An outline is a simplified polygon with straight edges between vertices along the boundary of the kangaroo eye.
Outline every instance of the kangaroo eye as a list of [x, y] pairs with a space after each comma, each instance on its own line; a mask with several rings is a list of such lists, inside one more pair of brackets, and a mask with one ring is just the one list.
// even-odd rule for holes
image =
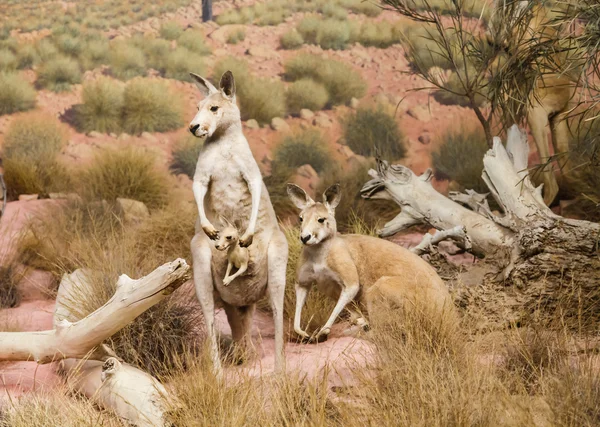
[[232, 236], [226, 236], [227, 241], [228, 240], [231, 240], [232, 238]]
[[300, 222], [303, 222], [303, 218], [301, 217], [299, 217]]
[[320, 223], [324, 223], [325, 222], [325, 218], [319, 218], [318, 221]]
[[212, 106], [210, 109], [210, 111], [215, 112], [217, 111], [219, 107], [217, 106]]

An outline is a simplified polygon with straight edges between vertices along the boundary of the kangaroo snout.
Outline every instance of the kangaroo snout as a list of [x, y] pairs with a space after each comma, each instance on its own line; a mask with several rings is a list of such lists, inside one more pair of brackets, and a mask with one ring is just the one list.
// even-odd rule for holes
[[301, 236], [301, 240], [303, 244], [305, 244], [310, 240], [312, 236], [309, 234], [305, 236]]
[[200, 126], [199, 124], [190, 124], [189, 129], [191, 133], [195, 136], [196, 134], [196, 132]]
[[197, 137], [205, 137], [208, 133], [208, 129], [206, 126], [202, 126], [202, 127], [198, 124], [190, 124], [189, 129], [192, 134]]

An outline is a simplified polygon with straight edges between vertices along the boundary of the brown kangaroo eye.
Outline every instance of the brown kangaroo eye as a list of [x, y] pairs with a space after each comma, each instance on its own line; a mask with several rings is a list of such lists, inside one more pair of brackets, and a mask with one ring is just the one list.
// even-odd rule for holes
[[213, 106], [209, 109], [213, 112], [216, 112], [217, 111], [219, 107], [217, 106]]
[[232, 236], [227, 236], [226, 238], [227, 240], [231, 240]]
[[319, 218], [318, 221], [320, 223], [324, 223], [325, 222], [325, 218]]

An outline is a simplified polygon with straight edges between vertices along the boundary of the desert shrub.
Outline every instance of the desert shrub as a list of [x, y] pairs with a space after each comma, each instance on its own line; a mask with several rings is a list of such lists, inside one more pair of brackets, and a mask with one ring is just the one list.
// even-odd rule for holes
[[304, 41], [308, 43], [315, 44], [317, 39], [317, 35], [320, 27], [322, 25], [322, 21], [318, 16], [310, 15], [303, 18], [298, 24], [296, 28], [299, 34], [303, 37]]
[[178, 48], [170, 52], [166, 58], [165, 64], [164, 77], [178, 80], [192, 82], [192, 79], [189, 73], [192, 71], [201, 75], [205, 73], [205, 66], [203, 58], [198, 54], [194, 53], [183, 47], [178, 47]]
[[164, 174], [158, 171], [155, 164], [156, 159], [148, 152], [132, 148], [116, 150], [104, 150], [95, 157], [94, 163], [83, 171], [79, 178], [82, 190], [88, 200], [101, 200], [114, 201], [118, 198], [128, 198], [143, 202], [151, 209], [164, 205], [167, 200], [168, 188]]
[[299, 114], [301, 109], [306, 108], [315, 111], [323, 109], [328, 102], [329, 96], [326, 88], [321, 84], [309, 78], [303, 78], [292, 83], [288, 88], [286, 92], [286, 101], [287, 109], [290, 114]]
[[37, 43], [36, 48], [38, 54], [42, 63], [50, 60], [58, 55], [58, 50], [52, 41], [48, 38], [43, 38]]
[[297, 30], [293, 29], [283, 34], [280, 38], [280, 46], [284, 49], [291, 50], [296, 49], [300, 47], [304, 44], [304, 40], [301, 34]]
[[115, 45], [110, 49], [109, 56], [109, 61], [111, 73], [114, 76], [122, 80], [127, 80], [137, 76], [142, 76], [146, 74], [146, 61], [142, 50], [132, 45], [121, 42]]
[[245, 24], [249, 23], [251, 19], [248, 19], [248, 17], [243, 15], [236, 9], [232, 9], [220, 14], [216, 18], [216, 22], [220, 25], [232, 25]]
[[166, 66], [166, 59], [171, 51], [171, 44], [167, 40], [161, 39], [151, 39], [143, 38], [140, 39], [141, 45], [137, 47], [143, 50], [146, 56], [147, 66], [156, 70], [163, 72]]
[[18, 74], [12, 73], [0, 73], [0, 115], [11, 114], [15, 112], [24, 111], [34, 108], [36, 101], [36, 92], [32, 85], [21, 78]]
[[30, 68], [38, 63], [40, 58], [35, 47], [32, 43], [22, 43], [19, 47], [16, 53], [17, 57], [18, 67], [20, 69], [25, 69]]
[[[450, 72], [449, 76], [446, 81], [442, 82], [442, 85], [446, 90], [436, 90], [433, 95], [436, 100], [441, 104], [446, 105], [458, 105], [466, 107], [471, 107], [471, 102], [465, 94], [464, 86], [460, 81], [459, 73], [456, 72]], [[486, 96], [478, 92], [475, 97], [475, 102], [476, 106], [482, 106], [487, 100]], [[474, 76], [475, 72], [470, 70], [468, 76]], [[459, 72], [464, 75], [464, 71]]]
[[306, 54], [299, 54], [286, 62], [284, 66], [286, 79], [297, 80], [306, 77], [310, 78], [324, 85], [327, 89], [329, 96], [329, 105], [348, 104], [353, 97], [358, 98], [362, 97], [366, 92], [366, 83], [360, 74], [350, 66], [342, 62], [334, 60], [326, 59], [318, 55]]
[[331, 19], [327, 20], [323, 20], [320, 24], [316, 37], [316, 42], [321, 48], [325, 49], [342, 50], [346, 48], [350, 38], [350, 29], [348, 23], [344, 21], [339, 21]]
[[18, 270], [17, 263], [11, 263], [5, 266], [0, 266], [0, 308], [11, 308], [19, 305], [21, 297], [17, 286], [22, 276], [22, 275]]
[[345, 117], [343, 121], [344, 135], [346, 143], [355, 153], [369, 157], [374, 156], [377, 152], [384, 158], [390, 160], [395, 160], [403, 158], [406, 154], [406, 148], [404, 144], [404, 137], [400, 131], [397, 123], [394, 117], [389, 114], [381, 107], [375, 108], [361, 108]]
[[66, 190], [70, 183], [70, 176], [64, 166], [55, 158], [66, 142], [66, 134], [62, 125], [54, 118], [34, 113], [23, 116], [12, 122], [7, 131], [2, 153], [5, 178], [9, 198], [16, 198], [20, 194], [48, 194], [49, 192]]
[[256, 25], [263, 26], [274, 26], [284, 22], [285, 18], [285, 13], [281, 10], [271, 10], [264, 13], [257, 14], [255, 21]]
[[68, 56], [77, 57], [81, 53], [83, 49], [83, 45], [80, 40], [77, 36], [73, 36], [69, 34], [63, 34], [57, 37], [53, 37], [54, 44], [58, 48], [60, 52]]
[[453, 51], [452, 55], [455, 63], [449, 58], [446, 51], [440, 46], [441, 40], [435, 29], [424, 25], [409, 25], [401, 30], [401, 34], [395, 37], [399, 37], [405, 49], [407, 58], [414, 68], [426, 71], [433, 67], [438, 67], [453, 70], [456, 68], [454, 64], [462, 64], [463, 62], [460, 50], [460, 44], [457, 39], [457, 34], [448, 33], [446, 37], [450, 46]]
[[247, 61], [228, 56], [214, 65], [212, 76], [213, 82], [217, 86], [219, 80], [224, 73], [229, 70], [233, 73], [236, 84], [236, 90], [239, 96], [239, 91], [244, 89], [251, 77]]
[[124, 87], [117, 82], [107, 78], [102, 78], [84, 84], [82, 93], [83, 103], [75, 108], [75, 121], [80, 132], [86, 132], [95, 131], [107, 133], [117, 132], [121, 129], [121, 125], [123, 106], [123, 99]]
[[109, 44], [107, 40], [102, 39], [100, 40], [91, 40], [86, 44], [85, 48], [80, 56], [80, 62], [83, 69], [90, 70], [108, 62], [109, 52]]
[[186, 134], [186, 136], [178, 140], [175, 145], [173, 151], [173, 158], [170, 165], [170, 169], [173, 173], [180, 174], [182, 173], [187, 175], [188, 177], [193, 178], [196, 168], [197, 161], [204, 142], [203, 140], [192, 135]]
[[167, 40], [176, 40], [182, 35], [183, 31], [182, 27], [178, 23], [171, 21], [162, 24], [159, 30], [159, 33], [161, 37]]
[[177, 40], [177, 45], [185, 48], [200, 55], [209, 55], [211, 51], [210, 47], [206, 44], [202, 32], [195, 30], [188, 29], [184, 32], [181, 35]]
[[392, 24], [386, 21], [383, 21], [378, 23], [366, 22], [362, 24], [358, 37], [358, 41], [364, 46], [373, 46], [381, 48], [386, 48], [400, 41], [399, 37], [394, 33]]
[[343, 21], [347, 19], [348, 15], [347, 10], [339, 6], [334, 3], [326, 3], [321, 9], [321, 13], [326, 17]]
[[56, 92], [61, 92], [70, 90], [71, 86], [81, 82], [81, 71], [78, 62], [68, 57], [58, 56], [42, 64], [38, 72], [37, 84], [41, 87]]
[[128, 133], [133, 134], [139, 134], [145, 131], [152, 132], [164, 132], [176, 129], [183, 126], [183, 122], [182, 107], [179, 99], [171, 90], [168, 85], [160, 81], [145, 79], [135, 79], [126, 86], [124, 94], [123, 121], [123, 130]]
[[292, 135], [287, 136], [277, 147], [274, 153], [274, 167], [283, 166], [290, 168], [295, 169], [305, 164], [311, 165], [317, 173], [323, 171], [328, 165], [332, 163], [332, 158], [326, 147], [327, 145], [319, 131], [313, 129]]
[[14, 71], [18, 65], [18, 59], [11, 50], [7, 49], [2, 49], [0, 52], [0, 72]]
[[237, 29], [239, 30], [231, 31], [228, 33], [226, 42], [229, 44], [236, 44], [239, 42], [244, 40], [246, 35], [244, 30], [242, 29]]
[[481, 177], [483, 169], [483, 156], [487, 152], [488, 148], [483, 131], [478, 128], [470, 130], [463, 129], [449, 132], [442, 137], [439, 147], [432, 155], [433, 167], [438, 178], [442, 179], [446, 178], [454, 181], [458, 183], [462, 189], [472, 189], [480, 193], [484, 193], [488, 191], [486, 185]]
[[370, 17], [376, 17], [381, 13], [382, 9], [374, 2], [359, 0], [345, 0], [346, 6], [354, 13], [359, 14], [363, 14]]

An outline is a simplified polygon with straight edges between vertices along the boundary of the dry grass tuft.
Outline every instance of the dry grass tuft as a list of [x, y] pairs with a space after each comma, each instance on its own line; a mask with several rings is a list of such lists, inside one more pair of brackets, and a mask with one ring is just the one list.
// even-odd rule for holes
[[11, 114], [17, 112], [30, 110], [35, 107], [36, 101], [36, 94], [35, 90], [31, 84], [24, 80], [19, 75], [12, 73], [0, 73], [0, 115]]
[[122, 113], [124, 98], [124, 89], [123, 85], [116, 81], [106, 78], [99, 79], [84, 84], [82, 94], [83, 104], [78, 106], [75, 111], [75, 121], [79, 131], [84, 132], [96, 131], [106, 133], [119, 132], [121, 128]]
[[199, 155], [204, 143], [204, 140], [189, 134], [187, 134], [178, 140], [175, 145], [173, 151], [173, 158], [169, 167], [172, 172], [176, 174], [182, 173], [187, 175], [188, 177], [193, 178], [196, 168]]
[[77, 61], [68, 57], [56, 56], [55, 58], [43, 63], [43, 64], [38, 71], [38, 77], [36, 82], [41, 88], [45, 88], [55, 92], [60, 92], [69, 91], [74, 83], [75, 84], [80, 83], [82, 78], [80, 66]]
[[17, 286], [22, 276], [18, 269], [17, 264], [13, 262], [5, 266], [0, 266], [0, 308], [11, 308], [19, 305], [21, 297]]
[[286, 102], [288, 113], [295, 115], [299, 114], [301, 109], [305, 108], [313, 111], [317, 111], [323, 109], [329, 100], [329, 95], [326, 88], [321, 84], [309, 78], [303, 78], [292, 83], [288, 88], [286, 92]]
[[274, 154], [273, 168], [284, 167], [295, 169], [305, 164], [311, 165], [317, 173], [321, 172], [333, 162], [331, 154], [326, 147], [326, 144], [320, 132], [314, 128], [309, 130], [286, 136], [281, 143], [277, 147]]

